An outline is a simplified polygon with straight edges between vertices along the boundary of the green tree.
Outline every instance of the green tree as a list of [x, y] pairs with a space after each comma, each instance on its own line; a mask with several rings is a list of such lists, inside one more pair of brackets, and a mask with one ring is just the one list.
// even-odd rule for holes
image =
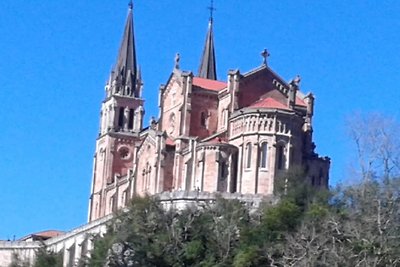
[[43, 245], [36, 251], [36, 255], [35, 262], [34, 261], [33, 267], [61, 267], [63, 266], [63, 262], [62, 253], [60, 252], [57, 253], [50, 250], [45, 246]]

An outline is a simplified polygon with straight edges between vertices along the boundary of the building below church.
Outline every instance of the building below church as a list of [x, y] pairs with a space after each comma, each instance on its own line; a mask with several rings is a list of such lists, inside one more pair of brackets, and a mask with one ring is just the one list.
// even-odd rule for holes
[[285, 173], [292, 168], [302, 168], [313, 187], [328, 188], [330, 159], [317, 155], [312, 138], [313, 131], [314, 97], [312, 93], [304, 94], [300, 89], [300, 76], [287, 82], [268, 66], [268, 51], [262, 51], [262, 64], [249, 71], [229, 70], [225, 79], [217, 80], [213, 27], [213, 20], [211, 16], [198, 72], [180, 70], [178, 53], [175, 59], [175, 65], [167, 81], [159, 89], [159, 117], [152, 119], [149, 126], [144, 127], [143, 122], [144, 115], [143, 80], [136, 58], [132, 4], [130, 4], [124, 31], [116, 62], [105, 88], [105, 98], [101, 104], [100, 127], [97, 139], [89, 204], [88, 224], [67, 233], [58, 233], [53, 237], [48, 236], [51, 232], [30, 235], [23, 240], [12, 242], [0, 242], [0, 266], [7, 266], [14, 252], [32, 261], [34, 252], [43, 241], [51, 249], [64, 252], [64, 266], [75, 266], [82, 255], [87, 255], [91, 247], [91, 235], [105, 231], [105, 224], [116, 210], [124, 207], [134, 195], [158, 195], [160, 200], [178, 207], [190, 201], [210, 201], [217, 192], [228, 198], [242, 198], [253, 203], [273, 195], [276, 181], [284, 178]]

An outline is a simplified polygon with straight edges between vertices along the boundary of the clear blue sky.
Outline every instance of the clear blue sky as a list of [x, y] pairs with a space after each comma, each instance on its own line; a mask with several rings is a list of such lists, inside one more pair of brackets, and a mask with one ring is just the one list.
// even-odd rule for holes
[[[127, 13], [127, 0], [110, 1], [68, 0], [1, 0], [0, 5], [0, 94], [1, 100], [0, 123], [0, 213], [0, 239], [19, 237], [32, 232], [48, 229], [68, 230], [85, 223], [90, 185], [93, 154], [98, 127], [100, 103], [104, 95], [104, 85], [116, 57]], [[285, 0], [276, 1], [258, 0], [215, 0], [215, 40], [219, 78], [225, 80], [227, 70], [239, 68], [243, 73], [261, 64], [260, 52], [264, 47], [270, 51], [269, 65], [288, 81], [299, 73], [302, 78], [301, 87], [304, 92], [312, 91], [317, 95], [314, 126], [317, 151], [332, 158], [331, 178], [332, 184], [348, 179], [346, 165], [351, 155], [345, 132], [345, 119], [358, 111], [378, 111], [395, 117], [399, 116], [400, 80], [400, 1], [332, 0], [299, 1]], [[137, 0], [134, 7], [137, 54], [144, 78], [147, 122], [150, 115], [157, 115], [158, 84], [165, 83], [172, 69], [175, 52], [181, 53], [181, 69], [197, 71], [208, 22], [207, 0]]]

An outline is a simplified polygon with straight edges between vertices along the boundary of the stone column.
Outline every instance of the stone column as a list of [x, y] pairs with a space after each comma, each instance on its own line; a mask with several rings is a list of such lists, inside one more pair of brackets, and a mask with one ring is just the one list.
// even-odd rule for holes
[[81, 257], [82, 245], [82, 240], [80, 238], [76, 238], [74, 248], [75, 249], [74, 254], [74, 261], [73, 266], [78, 266], [79, 261]]
[[129, 108], [127, 107], [125, 107], [124, 112], [124, 119], [123, 124], [123, 128], [126, 132], [128, 130], [129, 116]]
[[65, 242], [64, 244], [63, 253], [63, 267], [68, 267], [69, 263], [69, 253], [70, 253], [66, 246]]

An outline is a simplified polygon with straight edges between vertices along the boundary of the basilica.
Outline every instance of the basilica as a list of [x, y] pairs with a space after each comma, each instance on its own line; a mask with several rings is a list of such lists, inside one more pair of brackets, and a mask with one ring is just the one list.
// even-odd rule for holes
[[303, 169], [309, 184], [317, 188], [328, 188], [330, 159], [316, 154], [313, 138], [314, 97], [312, 93], [303, 93], [301, 89], [301, 77], [297, 76], [287, 82], [268, 66], [268, 51], [264, 49], [261, 54], [262, 64], [244, 73], [240, 69], [228, 70], [226, 77], [217, 77], [216, 51], [214, 47], [213, 18], [211, 13], [198, 71], [194, 72], [180, 69], [180, 54], [175, 55], [175, 64], [167, 81], [158, 88], [158, 118], [152, 118], [148, 126], [143, 123], [145, 112], [143, 95], [144, 83], [136, 56], [133, 11], [133, 6], [130, 2], [125, 26], [115, 64], [105, 85], [105, 97], [101, 104], [100, 123], [96, 144], [87, 223], [68, 232], [48, 231], [31, 234], [17, 241], [0, 241], [0, 266], [8, 266], [12, 261], [13, 255], [32, 263], [36, 252], [43, 244], [52, 251], [62, 253], [64, 267], [76, 266], [81, 258], [89, 255], [93, 245], [93, 236], [104, 233], [107, 229], [106, 224], [112, 217], [113, 212], [126, 206], [132, 196], [156, 195], [164, 205], [177, 207], [201, 201], [210, 201], [218, 195], [229, 198], [239, 198], [244, 201], [264, 200], [273, 195], [277, 183], [292, 168]]
[[100, 129], [96, 144], [89, 209], [89, 221], [95, 220], [124, 207], [133, 195], [151, 195], [174, 191], [193, 191], [269, 195], [273, 194], [275, 181], [284, 176], [285, 172], [292, 167], [303, 167], [310, 183], [317, 187], [327, 187], [330, 159], [316, 154], [312, 137], [313, 129], [314, 97], [312, 93], [304, 94], [300, 89], [300, 76], [287, 82], [267, 65], [268, 51], [264, 50], [261, 54], [263, 58], [262, 64], [249, 71], [229, 70], [223, 80], [217, 78], [212, 15], [210, 18], [203, 51], [198, 72], [180, 70], [178, 53], [175, 59], [175, 65], [168, 79], [159, 89], [159, 117], [152, 119], [149, 126], [143, 126], [144, 108], [142, 76], [136, 58], [132, 4], [130, 5], [123, 35], [115, 65], [105, 86], [105, 98], [101, 105]]

